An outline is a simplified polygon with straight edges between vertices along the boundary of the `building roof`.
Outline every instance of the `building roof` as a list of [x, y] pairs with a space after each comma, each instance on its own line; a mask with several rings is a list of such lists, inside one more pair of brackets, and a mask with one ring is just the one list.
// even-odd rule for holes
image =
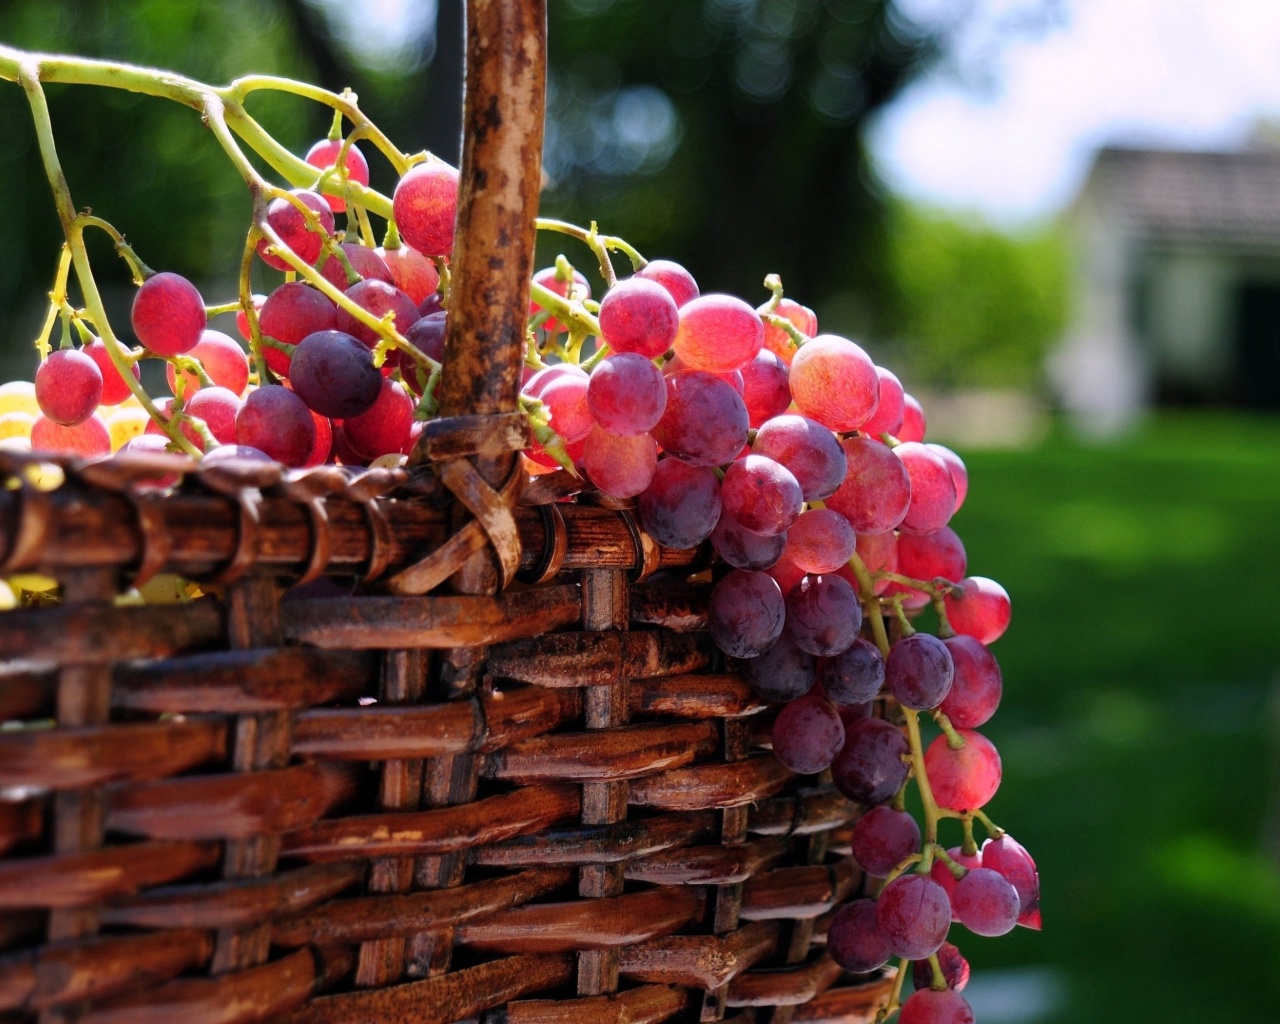
[[1083, 194], [1102, 203], [1106, 217], [1121, 220], [1130, 230], [1157, 240], [1255, 247], [1280, 248], [1280, 150], [1259, 149], [1227, 153], [1111, 148], [1099, 150]]

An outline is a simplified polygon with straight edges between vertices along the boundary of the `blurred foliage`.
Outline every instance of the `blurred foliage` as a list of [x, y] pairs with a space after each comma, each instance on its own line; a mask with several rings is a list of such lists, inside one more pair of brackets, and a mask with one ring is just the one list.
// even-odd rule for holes
[[934, 389], [973, 385], [1035, 389], [1043, 378], [1044, 356], [1066, 327], [1069, 310], [1069, 261], [1065, 239], [1053, 228], [1015, 237], [971, 221], [898, 203], [892, 205], [887, 224], [889, 271], [896, 294], [892, 334], [897, 340], [894, 362]]

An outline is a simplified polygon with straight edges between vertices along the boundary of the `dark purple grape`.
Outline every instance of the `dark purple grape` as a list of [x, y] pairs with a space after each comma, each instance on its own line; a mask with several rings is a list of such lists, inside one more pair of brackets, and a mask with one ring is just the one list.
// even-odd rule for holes
[[729, 467], [722, 482], [721, 495], [725, 511], [747, 530], [767, 535], [776, 535], [786, 532], [802, 511], [803, 499], [800, 487], [794, 476], [781, 464], [767, 457], [752, 454], [736, 460]]
[[775, 644], [783, 630], [785, 618], [785, 603], [776, 582], [766, 573], [734, 570], [720, 580], [711, 591], [708, 607], [708, 630], [717, 646], [726, 653], [736, 658], [753, 658], [763, 653]]
[[864, 974], [878, 969], [888, 962], [893, 954], [876, 926], [876, 903], [869, 899], [860, 899], [841, 905], [831, 919], [827, 933], [827, 949], [833, 959], [846, 970], [855, 974]]
[[723, 560], [736, 568], [760, 571], [769, 569], [775, 565], [782, 555], [786, 545], [787, 535], [766, 536], [746, 530], [731, 517], [721, 514], [710, 536], [712, 545]]
[[954, 675], [953, 661], [946, 645], [938, 637], [925, 633], [915, 633], [900, 640], [892, 647], [886, 660], [886, 681], [890, 690], [901, 705], [914, 710], [931, 710], [938, 707], [951, 688]]
[[838, 575], [805, 576], [786, 596], [787, 629], [801, 648], [818, 657], [833, 657], [848, 649], [858, 637], [862, 622], [862, 608], [852, 587]]
[[774, 416], [761, 425], [752, 446], [752, 453], [771, 458], [783, 465], [793, 474], [800, 486], [805, 501], [824, 500], [841, 486], [847, 471], [846, 455], [838, 440], [829, 429], [812, 419], [794, 414]]
[[869, 704], [881, 690], [885, 676], [885, 663], [877, 647], [866, 639], [859, 637], [845, 651], [833, 657], [821, 659], [818, 664], [818, 679], [829, 699], [840, 706]]
[[898, 1019], [898, 1024], [975, 1024], [975, 1017], [967, 1001], [955, 991], [950, 989], [938, 991], [927, 988], [916, 990], [903, 1004]]
[[666, 377], [667, 405], [662, 417], [653, 430], [654, 437], [666, 452], [693, 465], [716, 466], [731, 462], [745, 445], [748, 433], [748, 417], [742, 398], [732, 386], [711, 373], [696, 370], [676, 373]]
[[880, 932], [894, 955], [914, 960], [926, 958], [937, 951], [945, 940], [952, 921], [951, 904], [944, 889], [930, 877], [913, 872], [897, 877], [881, 891], [876, 903], [876, 922]]
[[[650, 484], [638, 497], [637, 509], [640, 525], [663, 546], [684, 550], [695, 547], [709, 537], [721, 516], [720, 482], [712, 468], [692, 466], [671, 457], [658, 462]], [[739, 568], [762, 568], [749, 566]]]
[[[970, 974], [970, 968], [967, 961], [955, 945], [945, 941], [936, 954], [948, 988], [960, 991], [966, 987]], [[929, 988], [933, 982], [933, 975], [929, 960], [913, 962], [913, 980], [917, 991]]]
[[995, 937], [1008, 933], [1017, 925], [1020, 912], [1019, 896], [1013, 884], [994, 869], [982, 867], [971, 870], [957, 882], [951, 895], [955, 918], [977, 935]]
[[739, 672], [754, 691], [766, 700], [784, 702], [799, 698], [810, 690], [814, 683], [816, 659], [796, 646], [794, 640], [784, 630], [772, 647], [760, 655], [741, 661], [738, 666]]
[[330, 330], [309, 334], [295, 349], [290, 368], [290, 381], [294, 390], [311, 409], [325, 416], [345, 419], [365, 413], [378, 398], [384, 378], [374, 365], [372, 352], [364, 343], [341, 331]]
[[1002, 694], [1002, 675], [997, 661], [990, 651], [975, 638], [960, 633], [943, 641], [952, 656], [955, 672], [952, 686], [940, 707], [955, 727], [972, 729], [984, 724], [992, 717], [999, 704]]
[[779, 712], [772, 729], [772, 742], [774, 754], [785, 767], [799, 774], [815, 774], [825, 770], [831, 763], [843, 745], [845, 733], [843, 724], [835, 708], [820, 696], [809, 694], [791, 701]]
[[846, 727], [846, 743], [831, 766], [833, 780], [838, 789], [852, 800], [870, 806], [885, 803], [897, 793], [908, 777], [909, 763], [905, 758], [909, 753], [909, 744], [898, 728], [880, 719], [868, 718]]
[[920, 850], [921, 834], [916, 820], [907, 812], [880, 805], [869, 810], [855, 823], [851, 840], [852, 854], [864, 871], [874, 876], [885, 877], [904, 859]]
[[257, 388], [249, 394], [236, 416], [236, 443], [257, 448], [275, 460], [289, 466], [303, 466], [315, 443], [315, 425], [310, 412], [303, 400], [291, 391], [279, 385], [268, 385]]

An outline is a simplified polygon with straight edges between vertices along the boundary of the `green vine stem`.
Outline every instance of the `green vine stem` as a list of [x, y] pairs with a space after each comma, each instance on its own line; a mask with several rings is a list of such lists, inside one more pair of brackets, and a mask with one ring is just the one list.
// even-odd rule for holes
[[619, 237], [599, 234], [595, 223], [588, 229], [563, 221], [539, 217], [536, 221], [537, 230], [561, 233], [580, 240], [590, 248], [599, 261], [602, 275], [610, 286], [616, 282], [616, 272], [608, 255], [610, 250], [623, 252], [630, 260], [634, 270], [640, 270], [647, 264], [647, 260], [632, 246]]

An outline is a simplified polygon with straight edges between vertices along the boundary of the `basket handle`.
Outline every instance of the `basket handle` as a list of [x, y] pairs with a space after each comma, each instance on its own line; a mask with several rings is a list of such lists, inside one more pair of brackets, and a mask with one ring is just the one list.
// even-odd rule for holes
[[466, 84], [463, 117], [464, 132], [457, 227], [452, 262], [451, 304], [438, 397], [441, 417], [512, 412], [517, 409], [540, 188], [546, 77], [546, 0], [467, 0]]

